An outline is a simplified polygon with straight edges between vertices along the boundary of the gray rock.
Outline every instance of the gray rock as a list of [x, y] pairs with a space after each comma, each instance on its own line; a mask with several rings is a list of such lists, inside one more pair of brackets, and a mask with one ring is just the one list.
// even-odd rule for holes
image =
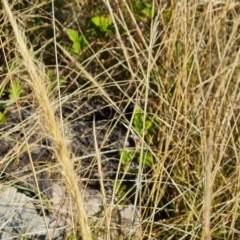
[[47, 214], [46, 219], [38, 213], [36, 205], [36, 201], [22, 193], [19, 193], [16, 188], [7, 186], [2, 184], [0, 186], [0, 239], [35, 239], [33, 238], [42, 239], [63, 239], [64, 234], [64, 230], [66, 231], [66, 227], [65, 221], [60, 220], [56, 218], [53, 214]]
[[[39, 202], [29, 197], [22, 193], [18, 192], [16, 188], [1, 184], [0, 187], [0, 239], [40, 239], [44, 240], [51, 239], [65, 239], [66, 234], [71, 226], [72, 213], [73, 209], [69, 201], [63, 186], [58, 185], [54, 185], [53, 196], [51, 200], [51, 206], [42, 206], [45, 212], [46, 218], [40, 212]], [[101, 222], [103, 218], [105, 210], [109, 211], [111, 206], [109, 200], [107, 205], [103, 206], [101, 195], [99, 191], [91, 189], [86, 189], [82, 191], [84, 202], [84, 207], [91, 225], [96, 226], [96, 231], [101, 232], [97, 238], [98, 239], [104, 239], [109, 234], [113, 240], [120, 236], [130, 236], [134, 235], [136, 237], [139, 233], [140, 220], [138, 210], [132, 205], [113, 205], [111, 213], [109, 217], [111, 225], [110, 228], [110, 232], [105, 230], [101, 231], [98, 228], [97, 223]], [[47, 208], [50, 212], [46, 211]]]

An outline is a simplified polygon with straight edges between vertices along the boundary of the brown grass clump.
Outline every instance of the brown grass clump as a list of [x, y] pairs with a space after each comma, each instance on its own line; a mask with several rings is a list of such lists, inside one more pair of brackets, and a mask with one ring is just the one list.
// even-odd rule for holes
[[[240, 218], [239, 201], [240, 171], [239, 163], [240, 141], [240, 101], [239, 54], [240, 4], [236, 1], [205, 1], [191, 0], [183, 2], [179, 1], [114, 1], [106, 0], [94, 2], [89, 0], [80, 6], [79, 2], [74, 0], [65, 5], [56, 4], [57, 51], [59, 60], [61, 83], [57, 84], [51, 74], [46, 75], [46, 68], [50, 73], [55, 63], [54, 52], [51, 46], [55, 39], [47, 33], [51, 21], [47, 22], [46, 30], [41, 24], [33, 28], [36, 19], [40, 21], [40, 16], [51, 19], [48, 13], [50, 6], [46, 3], [37, 7], [30, 4], [30, 9], [24, 11], [20, 8], [19, 23], [29, 25], [30, 30], [26, 30], [27, 41], [18, 27], [6, 2], [2, 1], [14, 32], [2, 45], [9, 52], [4, 61], [11, 65], [20, 52], [22, 61], [29, 78], [26, 82], [34, 94], [44, 128], [43, 135], [51, 140], [56, 158], [60, 164], [63, 180], [71, 193], [73, 203], [77, 208], [83, 239], [100, 239], [98, 233], [105, 230], [106, 239], [111, 239], [111, 216], [114, 212], [116, 199], [119, 205], [131, 202], [140, 214], [140, 229], [138, 239], [238, 239]], [[69, 141], [63, 132], [63, 122], [55, 117], [56, 108], [55, 101], [49, 94], [49, 88], [54, 92], [61, 91], [58, 101], [66, 101], [77, 98], [84, 102], [99, 100], [116, 111], [117, 121], [122, 121], [127, 127], [129, 135], [134, 135], [135, 147], [131, 152], [133, 160], [139, 161], [138, 172], [122, 173], [122, 167], [126, 172], [127, 167], [121, 154], [110, 204], [106, 203], [105, 180], [102, 175], [100, 151], [96, 143], [96, 154], [101, 190], [105, 209], [104, 216], [95, 224], [91, 224], [83, 210], [83, 201], [79, 192], [77, 177], [80, 171], [86, 170], [73, 166], [77, 159], [71, 159], [66, 142]], [[66, 28], [74, 29], [86, 37], [88, 42], [77, 55], [72, 52], [72, 43], [67, 37]], [[110, 17], [112, 23], [106, 31], [95, 26], [91, 20], [93, 16]], [[123, 109], [133, 104], [135, 113], [130, 120], [123, 117]], [[134, 183], [133, 189], [125, 189], [124, 178], [129, 176]], [[32, 54], [27, 48], [27, 44], [30, 39], [35, 43]], [[43, 64], [33, 59], [33, 54], [41, 54]], [[12, 52], [9, 47], [15, 39], [17, 43], [16, 50]], [[136, 112], [141, 109], [141, 121], [137, 123]], [[39, 35], [42, 42], [34, 42], [33, 37]], [[4, 88], [8, 83], [3, 81], [0, 86]], [[27, 18], [28, 14], [33, 16], [30, 22]]]

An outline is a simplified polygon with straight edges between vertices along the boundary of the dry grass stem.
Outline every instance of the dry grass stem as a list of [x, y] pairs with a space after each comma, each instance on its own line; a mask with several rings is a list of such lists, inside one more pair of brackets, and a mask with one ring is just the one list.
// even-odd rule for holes
[[83, 199], [81, 198], [81, 194], [79, 190], [78, 182], [76, 181], [77, 177], [74, 171], [72, 163], [71, 164], [70, 154], [67, 148], [66, 142], [64, 138], [64, 134], [59, 127], [59, 122], [55, 117], [52, 99], [48, 96], [47, 83], [47, 77], [43, 68], [40, 63], [36, 63], [27, 47], [26, 41], [24, 39], [24, 35], [17, 25], [15, 18], [14, 18], [7, 1], [4, 0], [2, 1], [17, 40], [17, 49], [21, 55], [23, 60], [23, 63], [29, 75], [29, 81], [27, 82], [30, 86], [37, 100], [37, 102], [42, 111], [41, 120], [45, 133], [49, 138], [52, 141], [56, 158], [59, 162], [61, 166], [61, 171], [65, 179], [72, 198], [76, 204], [77, 210], [77, 216], [76, 221], [80, 221], [79, 222], [81, 229], [83, 239], [87, 240], [91, 240], [91, 235], [90, 228], [88, 224], [88, 220], [83, 206]]

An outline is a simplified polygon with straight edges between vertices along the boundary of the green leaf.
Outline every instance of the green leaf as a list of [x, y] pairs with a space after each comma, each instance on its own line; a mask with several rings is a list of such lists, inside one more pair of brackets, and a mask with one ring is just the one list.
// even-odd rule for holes
[[[147, 166], [151, 168], [153, 167], [153, 158], [151, 154], [145, 154], [144, 156], [144, 160], [141, 162], [146, 166]], [[140, 155], [138, 161], [140, 162]]]
[[21, 96], [21, 95], [23, 92], [23, 88], [19, 83], [15, 82], [13, 82], [8, 90], [9, 96], [10, 99], [14, 100], [18, 100]]
[[66, 31], [68, 36], [70, 40], [74, 43], [79, 41], [79, 35], [77, 31], [72, 29], [67, 29]]
[[91, 19], [93, 23], [103, 31], [107, 31], [107, 28], [112, 24], [112, 20], [110, 16], [106, 17], [102, 16], [96, 16]]
[[143, 12], [145, 16], [150, 18], [152, 15], [152, 4], [146, 3], [145, 4], [145, 9], [144, 7]]
[[82, 35], [80, 35], [78, 40], [81, 45], [82, 48], [87, 46], [89, 44], [85, 37]]
[[67, 77], [63, 76], [60, 76], [60, 80], [59, 78], [60, 82], [61, 83], [66, 83], [67, 81]]
[[173, 14], [172, 9], [168, 9], [163, 12], [164, 19], [167, 25], [169, 23], [172, 17], [172, 12]]
[[146, 129], [144, 129], [148, 132], [149, 129], [150, 131], [153, 125], [153, 122], [150, 120], [146, 120], [145, 123]]
[[85, 37], [82, 35], [79, 36], [78, 32], [72, 29], [67, 29], [67, 31], [66, 31], [69, 38], [73, 43], [72, 48], [73, 52], [77, 54], [81, 52], [82, 48], [88, 45], [88, 43]]
[[177, 40], [175, 44], [175, 55], [176, 59], [177, 59], [182, 56], [183, 52], [183, 45], [181, 41], [179, 40]]
[[100, 16], [95, 16], [97, 17], [94, 17], [91, 19], [94, 24], [99, 27], [101, 26], [101, 20]]
[[81, 47], [80, 42], [74, 42], [72, 46], [72, 48], [73, 52], [77, 54], [80, 53], [81, 49]]
[[121, 162], [124, 164], [125, 164], [132, 160], [134, 156], [135, 155], [131, 152], [125, 151], [122, 152]]
[[117, 195], [120, 196], [121, 200], [120, 202], [123, 204], [127, 204], [125, 203], [126, 197], [127, 189], [126, 185], [122, 184], [122, 181], [116, 180], [118, 181], [112, 180], [113, 186], [114, 184], [117, 192]]
[[0, 122], [4, 122], [6, 120], [6, 116], [1, 112], [0, 113]]
[[134, 116], [133, 123], [133, 125], [136, 131], [140, 134], [142, 134], [143, 122], [143, 117], [140, 109], [136, 109]]
[[110, 16], [104, 19], [104, 28], [107, 28], [112, 24], [112, 20]]

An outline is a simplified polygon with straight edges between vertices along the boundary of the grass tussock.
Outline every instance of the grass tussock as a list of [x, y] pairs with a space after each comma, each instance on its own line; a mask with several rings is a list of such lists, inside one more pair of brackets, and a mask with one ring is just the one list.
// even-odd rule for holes
[[[239, 29], [240, 23], [239, 12], [240, 6], [237, 1], [216, 2], [212, 3], [194, 0], [186, 1], [182, 4], [177, 1], [115, 1], [105, 0], [96, 2], [88, 1], [80, 6], [78, 1], [56, 3], [54, 11], [56, 19], [56, 42], [49, 28], [52, 28], [49, 12], [51, 6], [46, 2], [28, 6], [13, 4], [11, 9], [19, 9], [17, 17], [13, 17], [12, 11], [6, 1], [2, 1], [4, 6], [4, 19], [1, 23], [1, 28], [4, 33], [1, 41], [4, 65], [0, 90], [5, 102], [11, 102], [10, 97], [6, 97], [7, 88], [16, 74], [25, 91], [16, 101], [18, 105], [32, 97], [39, 116], [44, 136], [51, 140], [53, 152], [60, 166], [63, 181], [71, 194], [71, 203], [76, 205], [78, 221], [72, 223], [76, 228], [81, 227], [82, 239], [100, 239], [99, 234], [105, 230], [105, 239], [111, 239], [111, 217], [114, 212], [116, 198], [120, 199], [117, 204], [131, 202], [140, 214], [140, 229], [136, 239], [238, 239], [240, 216], [239, 210], [240, 162], [240, 127]], [[123, 121], [128, 130], [128, 135], [134, 135], [135, 144], [133, 150], [121, 154], [118, 171], [115, 178], [111, 202], [107, 202], [101, 156], [97, 142], [96, 131], [93, 131], [95, 142], [97, 165], [100, 180], [100, 190], [103, 197], [104, 211], [103, 217], [95, 224], [86, 216], [79, 188], [78, 175], [83, 169], [74, 165], [78, 160], [70, 158], [71, 154], [68, 148], [69, 139], [64, 133], [63, 119], [56, 117], [56, 110], [65, 102], [78, 98], [83, 102], [99, 100], [115, 110], [117, 121]], [[124, 178], [134, 174], [134, 190], [124, 188]], [[126, 157], [132, 161], [138, 161], [138, 172], [129, 172]], [[134, 105], [134, 112], [130, 120], [124, 117], [122, 109]], [[74, 29], [79, 34], [76, 41], [67, 35], [67, 29]], [[57, 79], [55, 71], [56, 53], [59, 61]], [[93, 20], [94, 16], [102, 17], [98, 26]], [[54, 40], [57, 47], [57, 54], [53, 49]], [[32, 163], [33, 174], [36, 178], [35, 168]], [[24, 68], [14, 68], [21, 64]], [[12, 157], [7, 155], [5, 162]], [[13, 34], [9, 33], [9, 29], [13, 29]], [[25, 29], [26, 37], [21, 29]], [[124, 175], [121, 168], [125, 169]]]

